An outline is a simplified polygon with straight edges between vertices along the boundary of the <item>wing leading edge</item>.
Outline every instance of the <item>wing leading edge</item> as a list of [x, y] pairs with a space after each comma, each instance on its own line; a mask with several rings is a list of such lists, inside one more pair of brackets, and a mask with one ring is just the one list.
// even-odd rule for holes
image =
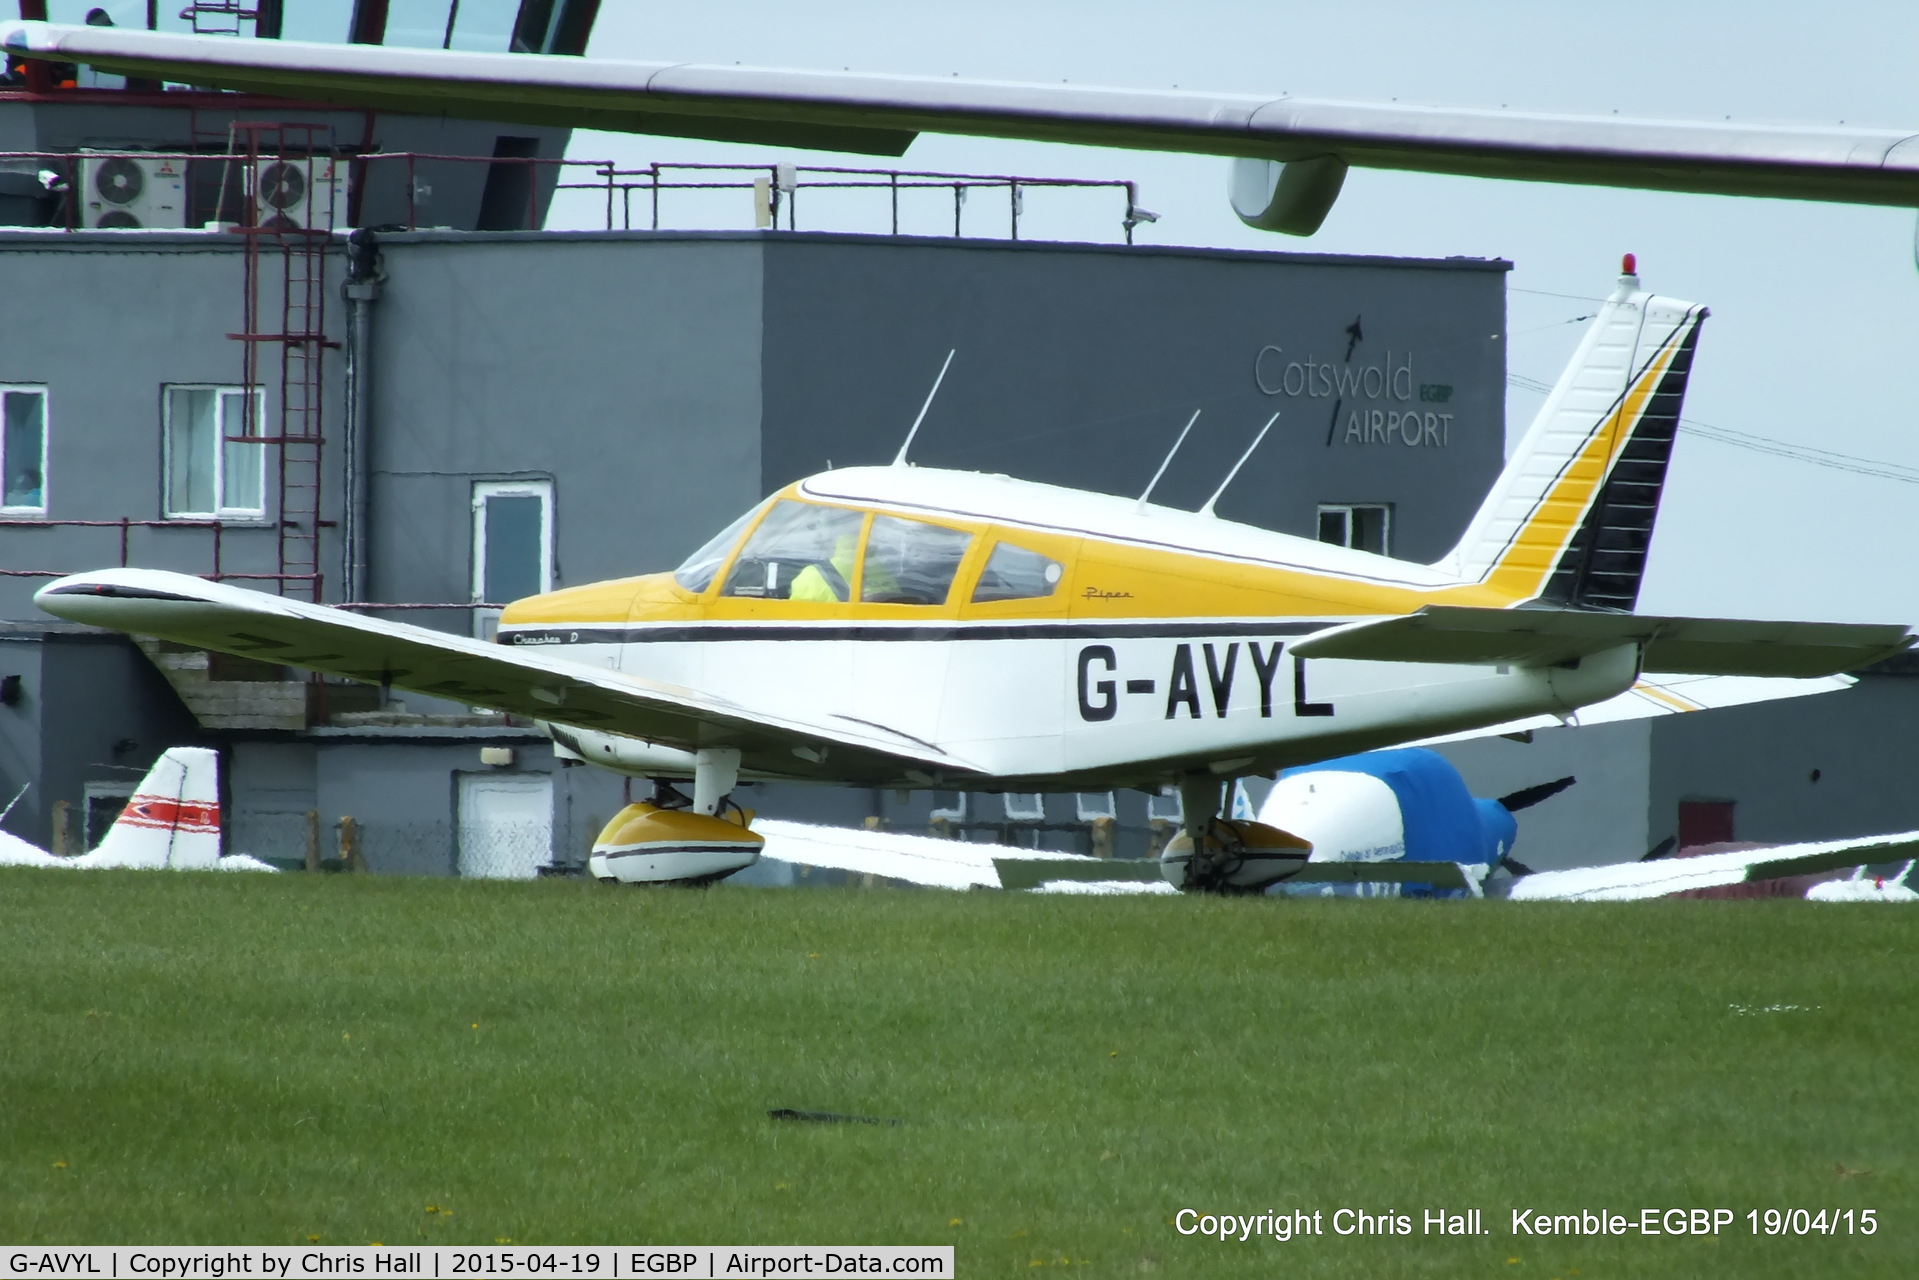
[[1290, 161], [1332, 160], [1344, 165], [1456, 175], [1919, 207], [1919, 136], [1905, 131], [1644, 120], [1319, 101], [1291, 98], [946, 79], [231, 39], [20, 22], [0, 28], [0, 43], [13, 55], [85, 63], [110, 72], [388, 110], [900, 156], [919, 131]]
[[614, 732], [691, 752], [706, 747], [738, 747], [746, 770], [795, 777], [890, 780], [916, 772], [932, 778], [975, 773], [975, 769], [931, 744], [847, 725], [816, 725], [698, 692], [549, 656], [536, 649], [512, 648], [161, 571], [115, 569], [58, 579], [37, 593], [39, 607], [62, 618], [459, 701], [579, 728]]

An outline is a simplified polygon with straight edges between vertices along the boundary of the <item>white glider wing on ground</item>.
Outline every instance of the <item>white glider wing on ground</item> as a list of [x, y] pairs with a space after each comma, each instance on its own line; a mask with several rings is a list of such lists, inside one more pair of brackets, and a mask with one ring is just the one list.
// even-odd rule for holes
[[1912, 859], [1919, 851], [1918, 831], [1830, 841], [1791, 844], [1712, 854], [1534, 873], [1514, 880], [1507, 896], [1516, 901], [1626, 901], [1661, 897], [1689, 890], [1714, 888], [1788, 876], [1815, 874], [1844, 868]]
[[1242, 220], [1267, 229], [1311, 234], [1334, 201], [1348, 166], [1470, 176], [1919, 207], [1919, 136], [1904, 130], [1652, 120], [1311, 100], [1279, 95], [1163, 91], [510, 54], [491, 54], [197, 36], [21, 21], [0, 26], [0, 40], [10, 55], [87, 64], [104, 71], [355, 107], [897, 156], [923, 131], [1236, 157], [1233, 203]]
[[890, 831], [835, 827], [771, 819], [755, 820], [752, 829], [766, 838], [762, 856], [805, 866], [829, 868], [908, 883], [948, 889], [1032, 887], [1049, 879], [1075, 878], [1099, 872], [1102, 878], [1117, 876], [1133, 866], [1150, 867], [1158, 878], [1157, 863], [1118, 864], [1077, 854], [1038, 851]]
[[1866, 876], [1866, 866], [1860, 866], [1850, 878], [1822, 882], [1809, 888], [1806, 894], [1807, 900], [1823, 902], [1919, 902], [1919, 892], [1909, 886], [1915, 862], [1908, 860], [1897, 876]]

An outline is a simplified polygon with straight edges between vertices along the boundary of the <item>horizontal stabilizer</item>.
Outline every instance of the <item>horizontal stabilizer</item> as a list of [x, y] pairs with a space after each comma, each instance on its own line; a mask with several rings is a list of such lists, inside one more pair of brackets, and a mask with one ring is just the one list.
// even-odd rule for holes
[[1583, 727], [1747, 705], [1764, 702], [1841, 691], [1857, 683], [1856, 677], [1840, 675], [1800, 679], [1741, 676], [1687, 675], [1642, 677], [1627, 692], [1563, 715], [1543, 714], [1422, 740], [1408, 745], [1428, 746], [1504, 735], [1530, 741], [1532, 731], [1560, 727]]
[[1564, 664], [1632, 642], [1644, 646], [1643, 668], [1650, 672], [1740, 676], [1817, 677], [1861, 668], [1907, 648], [1913, 635], [1902, 625], [1790, 622], [1664, 617], [1573, 610], [1428, 606], [1411, 615], [1345, 625], [1299, 640], [1291, 650], [1296, 657], [1477, 665], [1508, 664], [1537, 667]]

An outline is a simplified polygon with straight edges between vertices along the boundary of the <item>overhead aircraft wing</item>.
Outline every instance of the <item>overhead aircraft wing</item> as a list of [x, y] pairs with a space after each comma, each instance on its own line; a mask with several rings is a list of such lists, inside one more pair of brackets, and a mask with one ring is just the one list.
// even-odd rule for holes
[[489, 54], [198, 36], [20, 22], [0, 26], [0, 41], [10, 54], [88, 64], [105, 71], [349, 106], [898, 156], [920, 131], [1289, 161], [1331, 158], [1352, 166], [1487, 177], [1919, 207], [1919, 136], [1903, 130], [1664, 121], [1307, 100], [1282, 96], [1139, 90], [509, 54]]
[[1562, 716], [1544, 714], [1410, 742], [1404, 745], [1425, 747], [1492, 737], [1529, 735], [1536, 730], [1563, 727], [1583, 727], [1745, 705], [1839, 691], [1857, 684], [1856, 677], [1841, 675], [1805, 678], [1694, 675], [1642, 676], [1629, 690], [1603, 702], [1592, 704]]
[[1691, 889], [1711, 888], [1794, 875], [1809, 875], [1848, 867], [1910, 859], [1919, 854], [1919, 831], [1852, 839], [1774, 846], [1732, 852], [1534, 873], [1512, 881], [1508, 896], [1514, 900], [1621, 901], [1661, 897]]
[[50, 613], [70, 620], [426, 694], [580, 728], [615, 732], [692, 752], [704, 747], [737, 747], [745, 770], [800, 777], [891, 779], [913, 770], [933, 776], [959, 776], [976, 770], [934, 745], [863, 722], [811, 723], [681, 687], [569, 661], [533, 648], [509, 647], [246, 590], [177, 573], [138, 569], [113, 569], [61, 578], [39, 591], [35, 601]]
[[1643, 669], [1659, 673], [1815, 678], [1860, 668], [1908, 648], [1914, 637], [1901, 625], [1699, 619], [1553, 609], [1428, 606], [1413, 614], [1332, 628], [1297, 641], [1291, 648], [1296, 657], [1469, 664], [1556, 665], [1635, 641], [1643, 646]]

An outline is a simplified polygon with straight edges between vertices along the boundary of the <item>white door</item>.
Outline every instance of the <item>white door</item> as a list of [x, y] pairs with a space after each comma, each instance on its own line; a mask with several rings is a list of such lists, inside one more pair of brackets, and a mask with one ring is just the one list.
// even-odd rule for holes
[[551, 775], [544, 773], [460, 774], [458, 805], [458, 869], [460, 876], [487, 878], [535, 878], [538, 868], [552, 861], [553, 800]]

